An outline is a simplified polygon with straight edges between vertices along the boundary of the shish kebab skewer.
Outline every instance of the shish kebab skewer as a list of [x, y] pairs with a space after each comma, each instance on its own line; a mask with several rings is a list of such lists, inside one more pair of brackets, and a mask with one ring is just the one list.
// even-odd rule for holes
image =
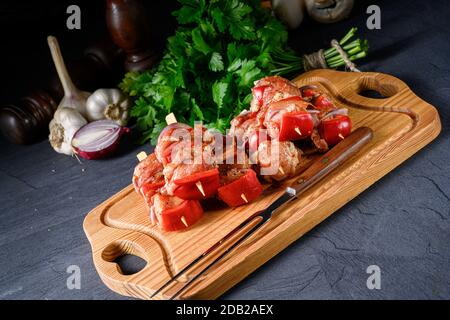
[[[154, 183], [154, 180], [152, 178], [158, 179], [158, 175], [162, 175], [162, 168], [158, 166], [159, 164], [156, 158], [154, 152], [150, 155], [143, 151], [136, 155], [139, 161], [140, 161], [135, 170], [133, 181], [136, 191], [141, 194], [144, 198], [150, 210], [150, 214], [152, 223], [157, 223], [155, 222], [156, 216], [154, 207], [155, 205], [155, 201], [153, 198], [159, 194], [160, 190], [163, 186], [165, 182], [158, 183]], [[145, 175], [141, 173], [143, 172], [139, 172], [141, 168], [147, 168], [147, 163], [153, 165], [157, 163], [156, 168], [154, 165], [153, 170], [147, 170]], [[179, 219], [186, 229], [190, 226], [185, 216], [181, 215]], [[147, 186], [146, 183], [155, 186], [154, 188], [144, 188]], [[151, 180], [146, 182], [138, 181], [143, 179], [146, 180]], [[157, 202], [160, 203], [161, 201]]]
[[[177, 202], [170, 199], [178, 199], [172, 197], [178, 195], [176, 189], [174, 195], [172, 190], [167, 186], [173, 183], [171, 180], [175, 180], [175, 185], [177, 180], [172, 177], [175, 175], [171, 175], [167, 180], [168, 174], [173, 174], [171, 159], [166, 159], [165, 168], [160, 164], [157, 156], [154, 154], [149, 155], [152, 159], [146, 158], [146, 154], [141, 152], [138, 156], [138, 160], [141, 161], [136, 168], [133, 180], [137, 192], [143, 195], [150, 209], [152, 223], [159, 223], [158, 214], [155, 214], [156, 209], [158, 209], [158, 205], [164, 204], [165, 202], [169, 203]], [[139, 182], [141, 180], [150, 180], [152, 186], [154, 181], [150, 178], [156, 174], [160, 174], [164, 171], [165, 182], [165, 186], [157, 185], [162, 188], [157, 190], [155, 188], [151, 188], [151, 192], [145, 191], [147, 192], [142, 191], [142, 187]], [[212, 192], [205, 191], [205, 187], [200, 180], [195, 182], [195, 187], [197, 187], [202, 199], [210, 196]], [[246, 203], [250, 202], [248, 199], [254, 200], [255, 195], [247, 195], [243, 193], [239, 197]], [[183, 166], [182, 174], [189, 174], [196, 171], [190, 171], [190, 165], [180, 164], [180, 166]], [[168, 115], [167, 120], [169, 126], [177, 123], [173, 115]], [[183, 214], [179, 217], [185, 227], [189, 227], [189, 222]], [[151, 171], [142, 172], [146, 165]], [[173, 140], [169, 136], [165, 137], [169, 141]], [[164, 148], [160, 148], [160, 153], [164, 153]], [[189, 197], [188, 198], [182, 197], [184, 199], [191, 201]], [[191, 166], [196, 170], [195, 164]], [[184, 125], [184, 129], [189, 127]], [[175, 170], [177, 170], [177, 166], [175, 164]], [[157, 165], [155, 170], [155, 162]], [[156, 147], [160, 147], [160, 143], [159, 145]], [[254, 181], [256, 180], [256, 174]], [[142, 177], [139, 180], [138, 177]], [[192, 201], [196, 201], [193, 198]], [[196, 207], [200, 207], [198, 204]], [[260, 194], [258, 193], [256, 197]], [[192, 133], [191, 129], [190, 133]], [[258, 181], [258, 185], [260, 185]], [[220, 198], [220, 191], [219, 196]]]
[[[256, 155], [256, 165], [262, 177], [269, 182], [283, 180], [298, 174], [304, 159], [302, 148], [310, 140], [318, 151], [327, 151], [329, 145], [334, 145], [350, 133], [351, 125], [341, 126], [346, 117], [346, 110], [338, 109], [328, 97], [313, 86], [299, 88], [285, 79], [278, 77], [267, 77], [256, 82], [252, 91], [253, 97], [250, 110], [244, 112], [231, 121], [231, 136], [235, 139], [242, 138], [249, 148], [253, 145], [254, 155], [250, 152], [252, 148], [245, 149], [249, 157]], [[150, 155], [155, 162], [147, 160], [150, 170], [140, 170], [145, 173], [142, 179], [133, 178], [133, 182], [150, 182], [150, 187], [141, 186], [135, 190], [143, 195], [149, 205], [152, 219], [161, 216], [165, 208], [179, 205], [182, 200], [196, 199], [190, 204], [201, 210], [198, 201], [216, 195], [230, 206], [236, 206], [252, 202], [260, 193], [262, 188], [255, 174], [248, 165], [227, 165], [219, 163], [210, 152], [209, 157], [215, 160], [214, 165], [205, 165], [203, 155], [203, 151], [212, 152], [208, 148], [216, 138], [203, 138], [209, 133], [202, 127], [202, 160], [200, 164], [185, 164], [174, 160], [183, 160], [184, 154], [180, 152], [173, 152], [176, 147], [183, 146], [183, 140], [196, 141], [194, 134], [198, 127], [193, 128], [178, 122], [172, 113], [165, 118], [168, 125], [161, 134], [154, 154]], [[187, 129], [189, 139], [180, 138], [173, 132], [177, 129]], [[178, 225], [189, 226], [192, 221], [181, 214]], [[264, 174], [262, 170], [275, 163], [277, 173]], [[152, 179], [154, 172], [163, 177], [162, 187], [159, 179], [156, 184]], [[259, 131], [265, 131], [269, 135], [261, 140]], [[248, 194], [248, 185], [253, 186], [253, 194]], [[186, 149], [192, 150], [192, 145], [190, 141]], [[236, 158], [236, 148], [231, 155]], [[188, 151], [189, 156], [197, 154]], [[214, 183], [210, 183], [212, 178]]]
[[[173, 113], [169, 113], [166, 117], [165, 119], [168, 126], [169, 125], [175, 124], [178, 122], [174, 114]], [[196, 187], [203, 196], [204, 197], [206, 197], [206, 194], [201, 181], [197, 181], [195, 184]], [[173, 141], [175, 142], [180, 141], [174, 137]]]
[[[154, 203], [152, 203], [152, 198], [154, 194], [149, 195], [142, 191], [142, 187], [137, 187], [137, 182], [135, 185], [137, 191], [141, 193], [147, 201], [146, 202], [151, 205], [149, 205], [152, 217], [152, 221], [153, 219], [153, 207]], [[157, 158], [152, 159], [148, 159], [148, 154], [144, 151], [143, 151], [136, 155], [140, 163], [136, 168], [137, 169], [143, 164], [142, 162], [147, 159], [148, 160], [154, 162], [158, 162]], [[173, 114], [169, 114], [166, 118], [167, 124], [169, 125], [177, 122], [175, 117]], [[189, 225], [187, 222], [186, 218], [183, 214], [180, 218], [181, 223], [188, 229]], [[135, 177], [138, 176], [135, 172]], [[200, 188], [202, 188], [201, 186], [200, 184]], [[151, 155], [154, 156], [154, 154]]]
[[[166, 121], [167, 125], [171, 125], [177, 123], [177, 120], [174, 114], [172, 113], [171, 113], [166, 116]], [[203, 197], [207, 198], [205, 197], [207, 196], [205, 190], [201, 181], [200, 180], [195, 183], [195, 185], [196, 187], [203, 196]], [[240, 196], [247, 204], [249, 202], [246, 197], [245, 193], [241, 193]]]

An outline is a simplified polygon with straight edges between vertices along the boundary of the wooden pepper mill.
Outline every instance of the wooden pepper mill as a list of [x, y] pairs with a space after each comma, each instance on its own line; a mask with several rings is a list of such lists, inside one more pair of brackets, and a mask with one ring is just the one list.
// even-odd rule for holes
[[17, 144], [29, 144], [42, 139], [48, 134], [48, 124], [51, 120], [58, 105], [57, 101], [47, 92], [43, 90], [37, 90], [19, 100], [18, 104], [5, 106], [0, 109], [0, 128], [4, 136], [10, 141]]
[[146, 10], [142, 3], [138, 0], [106, 0], [106, 18], [108, 29], [115, 44], [126, 52], [125, 69], [129, 71], [141, 71], [151, 68], [155, 63], [157, 56], [151, 48], [151, 36], [149, 20], [146, 14]]
[[[59, 79], [55, 73], [51, 78], [48, 84], [44, 85], [45, 89], [38, 89], [21, 98], [17, 103], [7, 105], [0, 107], [0, 129], [4, 136], [10, 141], [17, 144], [30, 144], [41, 140], [47, 137], [48, 133], [48, 125], [51, 120], [56, 109], [63, 96], [63, 90]], [[101, 40], [94, 45], [86, 49], [82, 58], [68, 63], [69, 72], [76, 86], [83, 90], [92, 92], [101, 87], [112, 87], [116, 85], [123, 73], [123, 52], [114, 45], [107, 37], [105, 41]], [[48, 69], [54, 73], [54, 66]]]

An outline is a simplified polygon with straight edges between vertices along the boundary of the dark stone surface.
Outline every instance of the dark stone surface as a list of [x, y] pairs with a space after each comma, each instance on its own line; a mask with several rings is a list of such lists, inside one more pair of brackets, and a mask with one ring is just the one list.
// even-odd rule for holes
[[[374, 2], [359, 1], [350, 19], [334, 25], [318, 25], [307, 20], [291, 37], [294, 47], [308, 52], [328, 44], [326, 40], [341, 35], [351, 26], [357, 25], [371, 43], [370, 57], [362, 63], [361, 69], [389, 73], [402, 79], [422, 98], [438, 108], [443, 125], [443, 132], [435, 141], [348, 204], [224, 295], [223, 299], [367, 299], [450, 299], [450, 139], [449, 135], [450, 105], [450, 26], [448, 20], [450, 5], [449, 1], [382, 1], [382, 30], [369, 32], [365, 27], [367, 5]], [[148, 147], [135, 147], [131, 150], [123, 150], [116, 158], [100, 161], [84, 161], [81, 166], [76, 159], [55, 154], [47, 142], [25, 147], [11, 145], [1, 139], [0, 147], [0, 299], [123, 299], [101, 283], [92, 262], [90, 247], [82, 228], [83, 219], [89, 210], [129, 184], [136, 153]], [[378, 265], [381, 269], [381, 290], [368, 290], [366, 268], [370, 265]], [[81, 290], [68, 290], [66, 267], [77, 264], [81, 270]]]

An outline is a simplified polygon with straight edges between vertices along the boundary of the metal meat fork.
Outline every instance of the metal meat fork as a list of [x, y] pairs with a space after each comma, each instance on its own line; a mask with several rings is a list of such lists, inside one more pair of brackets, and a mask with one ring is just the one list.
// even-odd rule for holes
[[[271, 217], [287, 204], [302, 194], [322, 179], [348, 159], [360, 151], [364, 146], [370, 142], [373, 136], [372, 130], [366, 127], [361, 127], [352, 132], [348, 137], [343, 140], [322, 156], [313, 162], [311, 166], [301, 174], [291, 186], [287, 188], [285, 192], [264, 210], [255, 213], [234, 229], [208, 250], [175, 275], [151, 295], [151, 299], [173, 284], [174, 286], [166, 291], [176, 290], [171, 295], [170, 300], [175, 299], [203, 274], [220, 261], [269, 221]], [[219, 255], [211, 262], [199, 270], [194, 270], [189, 273], [189, 270], [211, 255], [226, 241], [230, 239], [246, 227], [251, 228], [238, 238], [232, 245]], [[188, 275], [188, 282], [176, 282], [176, 280], [183, 275]]]

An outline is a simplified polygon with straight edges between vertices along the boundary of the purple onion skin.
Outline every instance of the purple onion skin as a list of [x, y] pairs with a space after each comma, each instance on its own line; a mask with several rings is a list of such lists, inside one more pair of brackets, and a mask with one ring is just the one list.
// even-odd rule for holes
[[127, 134], [131, 131], [130, 129], [126, 127], [122, 127], [119, 133], [118, 137], [115, 142], [106, 148], [101, 150], [89, 152], [84, 151], [76, 147], [73, 147], [76, 153], [81, 157], [87, 160], [97, 160], [106, 158], [114, 154], [118, 148], [123, 134]]

